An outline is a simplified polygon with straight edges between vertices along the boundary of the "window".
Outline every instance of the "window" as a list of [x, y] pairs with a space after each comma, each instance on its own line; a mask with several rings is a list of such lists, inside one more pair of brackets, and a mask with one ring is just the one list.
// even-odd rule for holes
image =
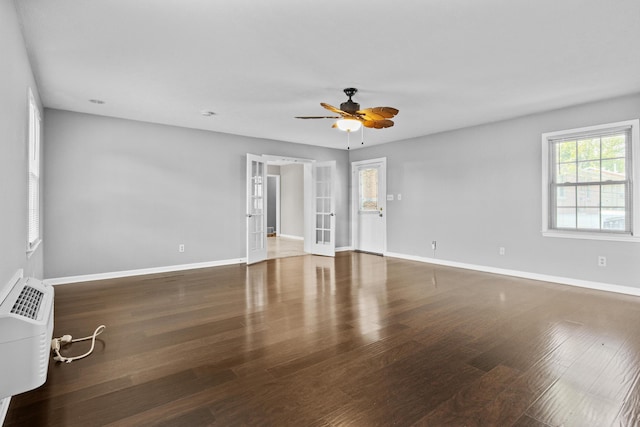
[[639, 212], [640, 198], [638, 188], [634, 189], [634, 181], [640, 182], [638, 178], [638, 134], [639, 120], [621, 122], [542, 134], [543, 170], [543, 234], [548, 236], [622, 240], [635, 238], [634, 226], [640, 227]]
[[359, 169], [359, 209], [361, 212], [378, 211], [378, 167], [373, 168]]
[[29, 104], [28, 131], [28, 227], [28, 242], [27, 249], [28, 253], [33, 253], [40, 242], [40, 184], [40, 144], [41, 122], [40, 114], [32, 92], [33, 91], [29, 90], [28, 100]]

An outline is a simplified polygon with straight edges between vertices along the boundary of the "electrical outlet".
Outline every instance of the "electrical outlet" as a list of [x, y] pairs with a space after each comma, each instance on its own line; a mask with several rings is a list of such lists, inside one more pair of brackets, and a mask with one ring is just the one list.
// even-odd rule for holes
[[598, 256], [598, 266], [601, 267], [606, 267], [607, 263], [607, 260], [605, 256]]
[[437, 244], [435, 240], [434, 240], [431, 242], [432, 250], [436, 251], [434, 250], [436, 250], [436, 246]]
[[182, 253], [185, 252], [185, 245], [183, 244], [179, 244], [178, 251], [178, 252]]
[[500, 247], [499, 250], [499, 255], [503, 256], [504, 254], [505, 256], [505, 249], [504, 247]]

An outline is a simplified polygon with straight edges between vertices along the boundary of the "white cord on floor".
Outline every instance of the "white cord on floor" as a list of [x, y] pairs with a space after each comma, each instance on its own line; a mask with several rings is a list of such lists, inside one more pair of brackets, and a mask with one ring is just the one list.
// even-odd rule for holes
[[[106, 327], [103, 324], [96, 328], [96, 329], [92, 335], [82, 338], [74, 339], [69, 335], [65, 335], [59, 338], [52, 339], [51, 344], [51, 350], [55, 353], [54, 360], [67, 363], [83, 358], [89, 355], [93, 352], [95, 344], [96, 337], [102, 333]], [[86, 353], [79, 356], [69, 357], [65, 357], [60, 354], [60, 347], [75, 342], [84, 341], [89, 339], [93, 340], [92, 341], [90, 350]]]

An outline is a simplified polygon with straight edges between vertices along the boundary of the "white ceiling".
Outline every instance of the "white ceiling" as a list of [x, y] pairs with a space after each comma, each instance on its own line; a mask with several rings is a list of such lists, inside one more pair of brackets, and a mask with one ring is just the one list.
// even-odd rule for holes
[[[346, 149], [346, 134], [331, 128], [331, 120], [297, 120], [297, 115], [325, 115], [320, 101], [337, 106], [346, 99], [342, 88], [353, 86], [360, 90], [354, 99], [363, 107], [390, 106], [400, 109], [393, 128], [365, 131], [365, 144], [373, 145], [499, 120], [640, 91], [640, 0], [407, 0], [392, 2], [356, 0], [343, 1], [260, 0], [15, 0], [42, 100], [46, 107], [278, 140]], [[202, 117], [203, 109], [216, 112], [214, 117]], [[89, 99], [104, 99], [104, 105], [90, 104]]]

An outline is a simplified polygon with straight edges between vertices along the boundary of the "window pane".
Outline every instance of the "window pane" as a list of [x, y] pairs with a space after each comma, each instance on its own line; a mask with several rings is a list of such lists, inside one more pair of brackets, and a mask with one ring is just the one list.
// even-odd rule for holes
[[600, 138], [595, 138], [591, 139], [580, 140], [577, 142], [578, 150], [578, 160], [594, 160], [600, 158]]
[[559, 164], [557, 170], [557, 174], [556, 183], [566, 183], [577, 182], [576, 171], [576, 163], [569, 163], [565, 164]]
[[578, 162], [578, 182], [600, 182], [600, 161], [588, 161], [586, 162]]
[[592, 185], [590, 186], [581, 186], [577, 188], [577, 207], [600, 207], [600, 185]]
[[564, 186], [556, 188], [556, 206], [561, 207], [576, 207], [576, 187], [568, 187]]
[[600, 229], [600, 208], [578, 208], [577, 215], [577, 229]]
[[378, 210], [378, 168], [372, 168], [370, 169], [361, 169], [359, 172], [359, 182], [360, 210], [365, 211]]
[[255, 239], [254, 248], [255, 250], [259, 250], [264, 248], [264, 244], [263, 235], [262, 233], [257, 233], [254, 235]]
[[626, 179], [626, 175], [625, 158], [621, 158], [617, 159], [610, 159], [601, 161], [601, 165], [602, 181], [620, 181]]
[[576, 158], [576, 141], [568, 141], [566, 142], [556, 143], [556, 156], [557, 162], [575, 162]]
[[261, 198], [254, 198], [253, 201], [253, 209], [251, 213], [253, 215], [258, 215], [262, 214], [263, 199]]
[[614, 209], [610, 208], [606, 209], [603, 208], [602, 213], [602, 228], [607, 230], [626, 231], [625, 210], [621, 208], [619, 209]]
[[29, 183], [28, 187], [29, 197], [29, 213], [28, 236], [28, 242], [31, 244], [35, 242], [39, 237], [39, 178], [34, 174], [29, 174]]
[[602, 192], [602, 198], [601, 203], [603, 208], [624, 208], [626, 205], [626, 184], [619, 184], [617, 185], [603, 185], [601, 190]]
[[331, 195], [331, 185], [330, 181], [324, 181], [324, 196], [326, 197], [330, 197]]
[[570, 228], [575, 229], [576, 225], [576, 208], [556, 208], [556, 228]]
[[28, 190], [28, 215], [27, 222], [28, 226], [27, 231], [28, 240], [27, 245], [30, 250], [40, 238], [39, 215], [40, 207], [39, 175], [40, 177], [40, 144], [41, 122], [39, 111], [35, 102], [31, 89], [29, 89], [28, 94], [29, 111], [28, 146], [28, 169], [29, 173]]
[[319, 166], [317, 167], [316, 168], [316, 181], [320, 182], [325, 180], [325, 168], [320, 166]]
[[618, 134], [620, 135], [611, 136], [602, 138], [602, 159], [617, 158], [624, 158], [626, 155], [626, 146], [625, 139], [626, 139], [624, 134]]

